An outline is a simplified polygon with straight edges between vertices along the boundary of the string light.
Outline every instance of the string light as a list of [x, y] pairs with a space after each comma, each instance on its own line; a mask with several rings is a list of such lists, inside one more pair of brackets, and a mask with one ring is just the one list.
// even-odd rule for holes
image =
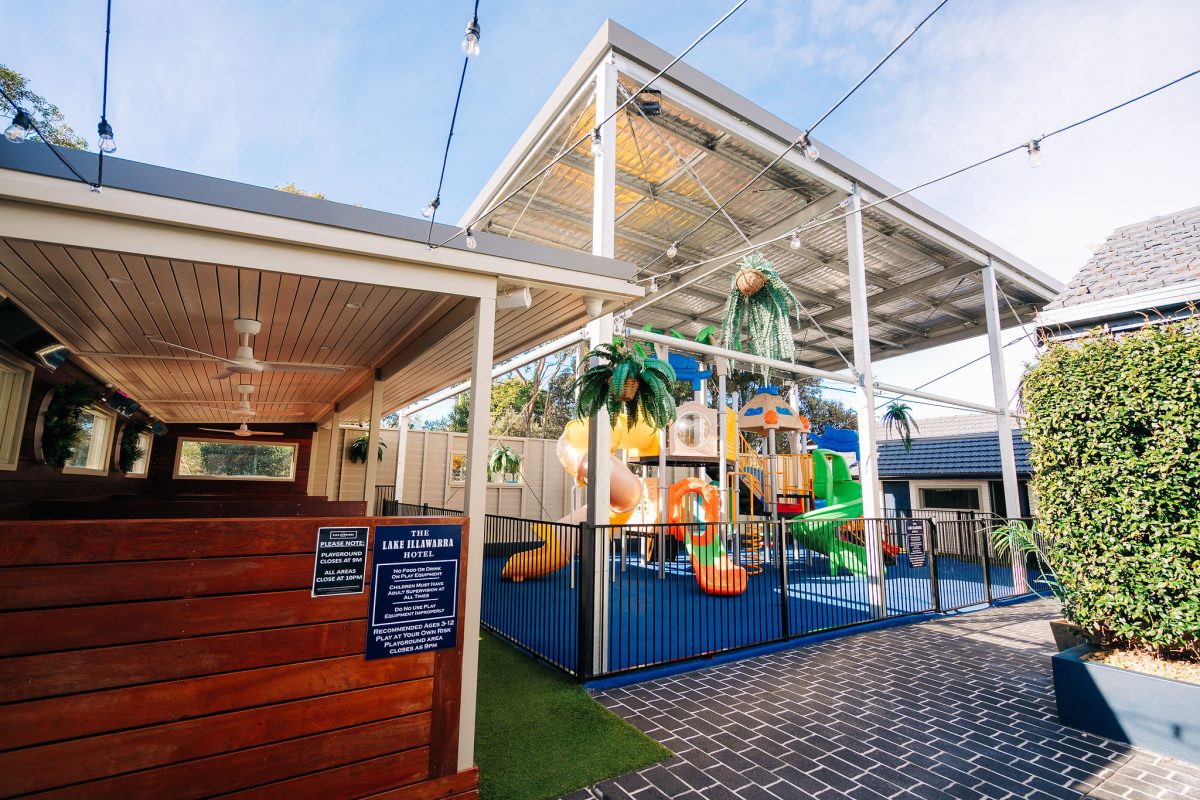
[[811, 140], [807, 131], [802, 134], [799, 144], [805, 157], [811, 162], [816, 162], [820, 157], [820, 152], [818, 148]]
[[666, 253], [669, 258], [675, 258], [678, 253], [678, 242], [674, 241], [667, 249]]
[[792, 232], [788, 245], [791, 250], [796, 251], [800, 250], [802, 246], [802, 241], [799, 227]]
[[474, 250], [478, 247], [478, 242], [469, 226], [466, 231], [465, 239], [465, 243], [468, 249]]
[[8, 140], [15, 143], [19, 143], [25, 140], [32, 126], [32, 118], [23, 110], [18, 108], [12, 122], [5, 130], [5, 135]]
[[652, 277], [649, 283], [649, 289], [650, 293], [657, 293], [659, 289], [659, 286], [656, 278]]
[[477, 16], [473, 16], [466, 28], [465, 35], [461, 45], [462, 52], [469, 58], [477, 57], [479, 53], [480, 28]]
[[1031, 168], [1036, 168], [1042, 166], [1043, 162], [1041, 154], [1041, 150], [1040, 139], [1036, 139], [1027, 143], [1026, 147], [1028, 154], [1028, 163]]
[[601, 157], [603, 154], [603, 143], [600, 128], [598, 127], [593, 129], [591, 139], [591, 150], [593, 157]]
[[431, 219], [440, 205], [440, 198], [436, 196], [424, 207], [421, 213], [424, 218]]
[[112, 127], [106, 120], [102, 119], [98, 125], [99, 143], [99, 150], [106, 154], [112, 154], [117, 150], [117, 146], [114, 140], [114, 136]]

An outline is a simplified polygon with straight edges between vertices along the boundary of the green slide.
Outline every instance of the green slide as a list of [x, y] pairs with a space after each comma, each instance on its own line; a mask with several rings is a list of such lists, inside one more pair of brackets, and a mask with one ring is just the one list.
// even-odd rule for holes
[[863, 512], [861, 484], [851, 478], [844, 458], [833, 451], [818, 449], [812, 452], [814, 468], [813, 487], [814, 498], [826, 500], [826, 506], [796, 517], [790, 524], [791, 531], [802, 547], [829, 556], [831, 576], [836, 577], [842, 567], [858, 577], [867, 577], [866, 551], [864, 547], [844, 540], [838, 537], [839, 521], [860, 519]]

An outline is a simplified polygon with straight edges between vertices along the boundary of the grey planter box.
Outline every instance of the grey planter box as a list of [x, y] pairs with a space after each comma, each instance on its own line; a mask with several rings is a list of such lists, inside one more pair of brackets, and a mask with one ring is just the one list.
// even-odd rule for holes
[[1058, 716], [1064, 724], [1121, 742], [1129, 743], [1184, 762], [1200, 764], [1200, 685], [1135, 672], [1099, 663], [1082, 660], [1081, 656], [1093, 649], [1090, 645], [1080, 645], [1052, 656], [1052, 666]]

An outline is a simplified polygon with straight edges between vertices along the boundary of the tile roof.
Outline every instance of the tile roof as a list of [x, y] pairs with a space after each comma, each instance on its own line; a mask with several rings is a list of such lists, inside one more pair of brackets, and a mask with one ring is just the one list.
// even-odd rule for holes
[[1123, 296], [1176, 284], [1200, 280], [1200, 206], [1191, 208], [1116, 229], [1070, 281], [1068, 285], [1056, 298], [1046, 305], [1046, 309], [1061, 308], [1103, 299]]
[[[916, 477], [965, 476], [1000, 477], [1001, 471], [998, 435], [993, 433], [939, 438], [914, 438], [912, 451], [906, 451], [901, 442], [893, 440], [879, 442], [879, 474], [882, 479]], [[1018, 474], [1030, 474], [1029, 454], [1030, 445], [1017, 430], [1013, 435]]]

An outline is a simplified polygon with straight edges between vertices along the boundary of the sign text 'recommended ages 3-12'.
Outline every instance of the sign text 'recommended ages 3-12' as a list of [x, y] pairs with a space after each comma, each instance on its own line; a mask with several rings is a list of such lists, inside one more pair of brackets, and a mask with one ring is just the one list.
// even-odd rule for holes
[[455, 647], [457, 643], [457, 616], [463, 529], [461, 524], [436, 524], [432, 525], [382, 525], [376, 527], [373, 554], [374, 561], [370, 611], [365, 658], [374, 659]]

